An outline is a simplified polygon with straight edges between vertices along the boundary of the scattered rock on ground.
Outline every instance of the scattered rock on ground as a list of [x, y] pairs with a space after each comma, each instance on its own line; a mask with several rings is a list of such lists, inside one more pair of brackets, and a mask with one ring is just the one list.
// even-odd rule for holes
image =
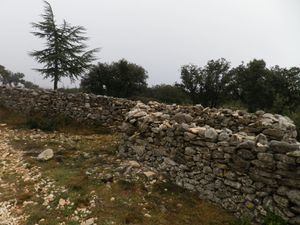
[[38, 155], [37, 159], [41, 161], [46, 161], [52, 159], [54, 157], [54, 153], [52, 149], [47, 149], [45, 150]]

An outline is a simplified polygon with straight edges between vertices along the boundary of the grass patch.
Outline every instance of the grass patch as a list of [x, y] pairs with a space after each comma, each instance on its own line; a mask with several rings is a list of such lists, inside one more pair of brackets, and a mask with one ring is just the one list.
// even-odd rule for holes
[[23, 114], [15, 112], [13, 112], [10, 110], [9, 110], [1, 104], [0, 105], [0, 123], [4, 123], [10, 126], [11, 127], [16, 128], [21, 126], [25, 124], [26, 122], [26, 118]]
[[31, 199], [34, 195], [34, 193], [28, 192], [25, 192], [21, 193], [17, 193], [16, 198], [18, 206], [19, 205], [23, 204], [24, 201], [27, 201]]
[[251, 221], [249, 219], [245, 218], [240, 218], [230, 223], [230, 225], [251, 225]]
[[[48, 214], [46, 208], [40, 205], [36, 205], [38, 206], [31, 207], [28, 209], [29, 217], [26, 222], [26, 225], [32, 225], [39, 224], [39, 222], [42, 218], [43, 219], [47, 218]], [[59, 222], [57, 221], [56, 221], [55, 217], [53, 217], [52, 221]], [[48, 224], [50, 225], [49, 222]]]
[[176, 185], [170, 181], [168, 181], [164, 183], [160, 183], [156, 185], [155, 184], [154, 191], [155, 191], [159, 193], [159, 194], [163, 194], [172, 195], [180, 193], [182, 194], [189, 193], [189, 191], [177, 185]]
[[264, 218], [263, 225], [286, 225], [289, 223], [279, 216], [274, 214], [275, 213], [269, 212], [268, 212], [266, 217]]

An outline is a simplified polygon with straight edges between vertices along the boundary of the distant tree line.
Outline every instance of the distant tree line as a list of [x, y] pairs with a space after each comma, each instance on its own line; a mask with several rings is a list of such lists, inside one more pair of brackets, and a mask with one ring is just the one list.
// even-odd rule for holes
[[279, 113], [293, 112], [299, 107], [300, 99], [300, 68], [296, 67], [286, 68], [282, 68], [278, 66], [267, 68], [265, 61], [255, 59], [246, 64], [243, 63], [236, 67], [230, 67], [230, 63], [224, 59], [211, 60], [203, 67], [199, 67], [195, 65], [184, 65], [181, 69], [181, 83], [176, 85], [180, 87], [189, 95], [194, 104], [199, 103], [204, 106], [215, 107], [219, 107], [225, 104], [237, 102], [248, 109], [248, 111], [253, 112], [257, 110], [266, 110]]
[[6, 69], [4, 66], [0, 65], [0, 84], [5, 85], [12, 87], [23, 86], [23, 87], [33, 89], [38, 88], [38, 85], [36, 85], [29, 81], [27, 81], [24, 79], [25, 75], [24, 74], [19, 72], [15, 73], [12, 72]]
[[219, 107], [230, 104], [243, 106], [251, 112], [258, 110], [266, 110], [280, 113], [293, 112], [299, 107], [300, 99], [300, 68], [296, 67], [288, 68], [282, 68], [278, 66], [267, 68], [265, 61], [255, 59], [246, 64], [242, 63], [236, 67], [231, 67], [229, 61], [222, 59], [208, 61], [206, 65], [202, 67], [192, 64], [181, 66], [181, 81], [172, 85], [163, 84], [150, 87], [147, 87], [146, 79], [148, 78], [146, 70], [135, 64], [127, 62], [125, 59], [109, 64], [103, 63], [99, 63], [92, 68], [81, 80], [81, 87], [84, 91], [98, 94], [114, 96], [116, 97], [154, 99], [167, 103], [194, 104], [201, 104], [206, 107]]

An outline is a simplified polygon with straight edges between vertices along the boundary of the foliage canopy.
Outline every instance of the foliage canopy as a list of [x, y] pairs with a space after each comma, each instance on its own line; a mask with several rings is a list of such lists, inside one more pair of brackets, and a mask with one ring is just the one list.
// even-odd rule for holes
[[133, 63], [129, 63], [126, 59], [122, 59], [117, 62], [114, 62], [110, 64], [104, 63], [99, 63], [92, 68], [89, 73], [85, 75], [81, 81], [81, 86], [85, 91], [90, 92], [97, 94], [113, 96], [118, 97], [124, 97], [126, 98], [131, 97], [140, 93], [147, 87], [146, 79], [148, 78], [146, 70], [142, 67]]

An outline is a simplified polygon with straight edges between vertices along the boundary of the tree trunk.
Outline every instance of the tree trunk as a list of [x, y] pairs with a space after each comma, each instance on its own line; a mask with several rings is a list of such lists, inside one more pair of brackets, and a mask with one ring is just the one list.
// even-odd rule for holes
[[58, 76], [55, 76], [54, 79], [54, 90], [57, 90], [58, 84]]

